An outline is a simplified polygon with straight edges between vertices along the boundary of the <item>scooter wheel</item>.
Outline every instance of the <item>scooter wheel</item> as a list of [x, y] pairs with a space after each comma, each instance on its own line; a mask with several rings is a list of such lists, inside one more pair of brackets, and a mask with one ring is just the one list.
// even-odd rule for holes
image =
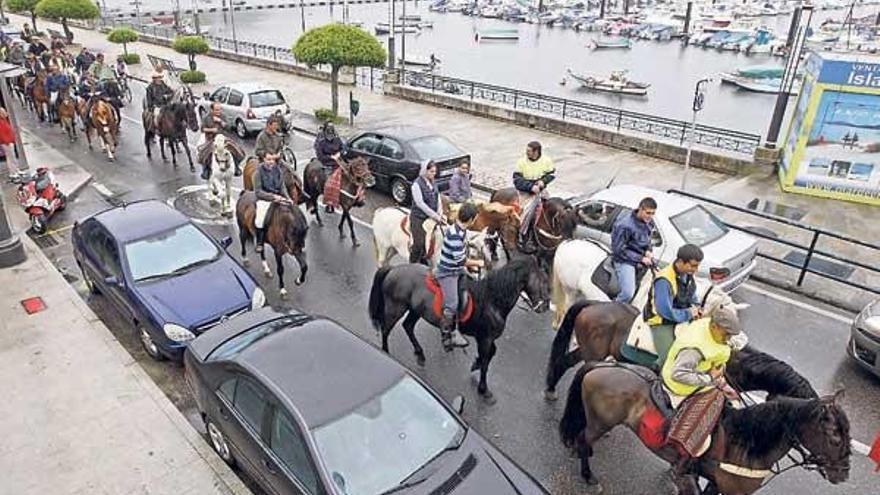
[[37, 215], [32, 215], [30, 218], [31, 228], [33, 232], [37, 234], [41, 234], [45, 233], [46, 229], [46, 221], [47, 219], [45, 214], [41, 214]]
[[61, 211], [65, 209], [67, 204], [68, 198], [62, 193], [57, 193], [59, 194], [60, 202], [58, 207], [57, 207], [56, 211]]

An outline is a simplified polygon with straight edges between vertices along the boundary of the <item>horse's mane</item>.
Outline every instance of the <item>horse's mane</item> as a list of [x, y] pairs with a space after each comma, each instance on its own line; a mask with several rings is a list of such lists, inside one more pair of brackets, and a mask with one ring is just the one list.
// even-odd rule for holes
[[741, 387], [745, 390], [763, 390], [773, 395], [781, 395], [799, 398], [814, 399], [819, 397], [817, 393], [807, 379], [794, 370], [789, 364], [750, 346], [748, 346], [732, 355], [738, 366], [734, 368], [728, 367], [731, 377], [737, 386]]
[[546, 205], [558, 209], [559, 213], [556, 218], [556, 224], [559, 229], [559, 235], [566, 239], [572, 238], [577, 225], [577, 216], [576, 211], [567, 200], [557, 197], [552, 197], [547, 200]]
[[499, 303], [508, 304], [517, 299], [520, 291], [520, 281], [525, 271], [526, 275], [531, 269], [539, 269], [531, 256], [522, 256], [514, 258], [502, 267], [498, 269], [489, 271], [485, 278], [474, 284], [471, 288], [476, 301], [494, 301]]

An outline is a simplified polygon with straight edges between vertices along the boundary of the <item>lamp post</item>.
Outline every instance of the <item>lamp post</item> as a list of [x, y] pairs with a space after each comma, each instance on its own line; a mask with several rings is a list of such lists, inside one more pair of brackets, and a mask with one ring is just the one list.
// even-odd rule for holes
[[405, 56], [406, 52], [406, 37], [407, 17], [406, 10], [407, 0], [403, 0], [402, 19], [402, 27], [401, 50], [401, 68], [403, 73], [405, 74], [406, 64]]
[[[0, 268], [10, 267], [25, 261], [27, 257], [22, 244], [18, 236], [12, 229], [2, 198], [3, 192], [0, 188]], [[24, 72], [22, 68], [12, 64], [0, 63], [0, 73], [2, 77], [0, 83], [0, 97], [7, 111], [13, 129], [20, 129], [17, 122], [12, 98], [7, 83], [7, 78], [16, 77]], [[20, 161], [27, 167], [27, 162], [20, 136], [20, 132], [15, 132], [15, 148], [19, 153]]]
[[142, 3], [140, 0], [133, 0], [128, 3], [136, 8], [135, 9], [136, 23], [139, 27], [141, 24], [140, 13], [139, 8]]
[[[787, 105], [794, 83], [797, 79], [797, 72], [811, 22], [814, 7], [810, 5], [805, 5], [795, 10], [789, 35], [789, 51], [774, 110], [765, 143], [766, 147], [771, 149], [776, 147]], [[806, 15], [806, 23], [802, 22]]]
[[390, 3], [389, 36], [388, 41], [388, 49], [389, 55], [388, 68], [393, 71], [396, 65], [395, 46], [395, 0], [391, 0]]
[[200, 26], [198, 12], [198, 7], [197, 0], [192, 0], [193, 26], [195, 31], [195, 35], [201, 35]]
[[232, 0], [230, 0], [230, 5], [229, 9], [230, 13], [230, 21], [232, 29], [233, 46], [235, 51], [237, 52], [237, 39], [235, 23], [234, 14], [234, 9], [235, 7]]
[[305, 8], [304, 4], [304, 0], [300, 0], [301, 21], [301, 28], [303, 33], [305, 32], [306, 28], [304, 9]]
[[700, 80], [696, 83], [693, 104], [692, 108], [693, 114], [691, 125], [687, 137], [687, 151], [681, 183], [681, 189], [686, 191], [686, 183], [689, 170], [693, 144], [693, 137], [695, 133], [695, 129], [698, 112], [702, 110], [704, 104], [705, 94], [704, 86], [712, 81], [708, 77]]

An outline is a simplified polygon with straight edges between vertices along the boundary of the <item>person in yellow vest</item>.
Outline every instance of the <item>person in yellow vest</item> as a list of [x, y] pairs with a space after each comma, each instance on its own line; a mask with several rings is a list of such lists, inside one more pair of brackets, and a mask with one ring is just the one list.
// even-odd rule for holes
[[545, 194], [545, 189], [555, 178], [555, 167], [552, 160], [543, 154], [541, 143], [533, 141], [527, 145], [526, 156], [518, 159], [513, 176], [513, 184], [516, 190], [531, 197], [531, 201], [524, 205], [519, 238], [519, 246], [529, 246], [530, 234], [531, 227], [534, 222], [533, 215], [540, 197]]
[[719, 388], [730, 401], [738, 398], [735, 392], [724, 379], [724, 368], [730, 357], [732, 349], [728, 342], [732, 336], [740, 334], [742, 330], [735, 308], [729, 306], [722, 306], [714, 312], [711, 318], [701, 318], [679, 328], [678, 335], [669, 351], [661, 371], [663, 383], [672, 400], [673, 408], [678, 408], [685, 399], [694, 394], [701, 393], [714, 388]]

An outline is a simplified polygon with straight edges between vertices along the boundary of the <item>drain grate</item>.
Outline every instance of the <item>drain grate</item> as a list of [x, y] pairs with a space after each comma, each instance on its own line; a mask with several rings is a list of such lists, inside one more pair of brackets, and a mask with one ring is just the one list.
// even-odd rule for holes
[[57, 237], [53, 234], [48, 234], [36, 235], [31, 232], [28, 234], [41, 249], [46, 249], [58, 246], [60, 243]]
[[796, 221], [800, 221], [808, 213], [806, 210], [796, 207], [786, 205], [767, 200], [762, 201], [758, 198], [755, 198], [747, 204], [747, 208], [753, 210], [762, 212]]
[[[835, 278], [844, 279], [848, 279], [854, 271], [854, 268], [846, 265], [823, 259], [814, 256], [810, 261], [809, 268], [815, 271]], [[804, 253], [791, 251], [783, 257], [787, 261], [801, 266], [804, 264], [806, 257]]]

